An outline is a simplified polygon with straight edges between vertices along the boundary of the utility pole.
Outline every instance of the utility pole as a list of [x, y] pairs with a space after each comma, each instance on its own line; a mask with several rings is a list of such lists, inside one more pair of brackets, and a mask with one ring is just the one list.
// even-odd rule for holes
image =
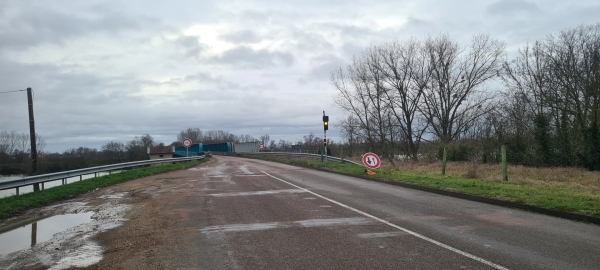
[[[31, 88], [27, 88], [28, 105], [29, 113], [30, 138], [31, 149], [32, 171], [32, 176], [37, 174], [37, 155], [36, 142], [35, 127], [34, 120], [33, 105], [32, 90]], [[33, 184], [34, 191], [40, 191], [39, 184]]]

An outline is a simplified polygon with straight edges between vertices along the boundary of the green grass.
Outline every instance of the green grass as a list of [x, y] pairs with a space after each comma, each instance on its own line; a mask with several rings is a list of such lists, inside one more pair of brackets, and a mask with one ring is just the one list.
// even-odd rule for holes
[[493, 182], [456, 176], [433, 175], [408, 171], [385, 169], [375, 169], [376, 175], [367, 176], [364, 171], [365, 167], [361, 166], [331, 162], [325, 163], [321, 161], [283, 158], [264, 158], [266, 159], [284, 163], [362, 176], [384, 180], [404, 182], [421, 186], [446, 190], [467, 194], [513, 202], [550, 209], [592, 216], [600, 217], [600, 197], [597, 193], [585, 190], [570, 189], [565, 187], [552, 187], [537, 185], [527, 185], [508, 182]]
[[0, 218], [7, 217], [28, 209], [45, 205], [54, 202], [67, 199], [96, 189], [101, 188], [139, 178], [171, 171], [190, 168], [198, 165], [208, 160], [206, 160], [158, 166], [153, 166], [142, 168], [138, 168], [118, 173], [71, 183], [46, 189], [36, 192], [29, 193], [18, 196], [13, 196], [0, 198]]

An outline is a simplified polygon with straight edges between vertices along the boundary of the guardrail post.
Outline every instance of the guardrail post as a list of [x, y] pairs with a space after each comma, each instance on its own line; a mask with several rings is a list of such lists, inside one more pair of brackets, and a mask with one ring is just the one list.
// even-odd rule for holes
[[41, 185], [42, 183], [41, 189], [44, 190], [44, 184], [46, 183], [42, 182]]
[[80, 175], [80, 181], [82, 181], [82, 175]]
[[19, 196], [19, 187], [16, 187], [16, 196]]

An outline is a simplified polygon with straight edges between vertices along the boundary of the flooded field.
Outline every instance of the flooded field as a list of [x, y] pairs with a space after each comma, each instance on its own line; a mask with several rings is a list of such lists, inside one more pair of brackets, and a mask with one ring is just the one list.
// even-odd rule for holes
[[[20, 179], [26, 176], [22, 175], [12, 175], [8, 176], [0, 176], [0, 182]], [[5, 190], [0, 190], [0, 198], [10, 196], [16, 195], [16, 189], [9, 189]], [[43, 184], [45, 189], [57, 186], [62, 185], [62, 180], [55, 180], [57, 181], [47, 182]], [[33, 192], [33, 185], [21, 187], [19, 189], [19, 194], [23, 194]], [[80, 176], [75, 176], [77, 177], [66, 178], [67, 183], [71, 183], [76, 181], [80, 181]], [[82, 175], [81, 180], [91, 179], [95, 177], [93, 173], [88, 175]], [[102, 172], [97, 174], [98, 178], [100, 176], [108, 175], [108, 172]], [[110, 173], [112, 174], [117, 173], [121, 171], [114, 171]], [[40, 186], [41, 189], [41, 183]]]

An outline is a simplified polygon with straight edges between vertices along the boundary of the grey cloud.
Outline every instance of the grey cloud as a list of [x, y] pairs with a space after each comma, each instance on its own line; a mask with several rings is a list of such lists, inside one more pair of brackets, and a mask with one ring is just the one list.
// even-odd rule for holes
[[314, 59], [321, 63], [319, 64], [309, 72], [309, 77], [313, 80], [328, 81], [330, 77], [330, 74], [333, 70], [341, 68], [345, 68], [346, 62], [339, 58], [331, 55], [321, 59]]
[[240, 85], [227, 80], [221, 76], [213, 76], [207, 73], [201, 72], [192, 75], [188, 75], [183, 78], [184, 82], [198, 82], [206, 86], [217, 86], [216, 88], [239, 89]]
[[270, 51], [265, 49], [255, 50], [246, 46], [240, 46], [224, 52], [223, 51], [222, 55], [214, 57], [211, 60], [216, 63], [232, 65], [243, 68], [266, 68], [280, 65], [289, 66], [294, 63], [294, 58], [292, 54], [286, 52]]
[[303, 51], [318, 51], [329, 50], [333, 49], [332, 44], [328, 42], [327, 38], [320, 33], [314, 31], [308, 30], [303, 30], [298, 28], [294, 28], [292, 33], [295, 40], [296, 40], [296, 44], [297, 48]]
[[260, 41], [261, 37], [257, 35], [257, 34], [250, 30], [243, 30], [235, 32], [227, 34], [226, 34], [219, 36], [224, 40], [229, 41], [235, 43], [256, 43]]
[[0, 46], [6, 47], [19, 48], [34, 46], [42, 43], [63, 44], [67, 39], [87, 35], [91, 33], [105, 32], [115, 34], [125, 30], [135, 30], [141, 27], [140, 22], [120, 13], [107, 13], [92, 17], [86, 17], [53, 10], [45, 8], [29, 8], [26, 10], [16, 12], [16, 16], [7, 14], [10, 12], [4, 10], [3, 15], [7, 20], [0, 24]]
[[196, 36], [181, 36], [174, 41], [176, 45], [180, 46], [184, 51], [184, 57], [189, 58], [195, 58], [199, 57], [199, 55], [204, 49], [208, 48], [208, 46], [199, 42], [200, 37]]
[[540, 10], [536, 4], [532, 3], [522, 0], [501, 0], [489, 5], [486, 10], [489, 14], [497, 15], [512, 16], [520, 14], [531, 14], [540, 12]]

